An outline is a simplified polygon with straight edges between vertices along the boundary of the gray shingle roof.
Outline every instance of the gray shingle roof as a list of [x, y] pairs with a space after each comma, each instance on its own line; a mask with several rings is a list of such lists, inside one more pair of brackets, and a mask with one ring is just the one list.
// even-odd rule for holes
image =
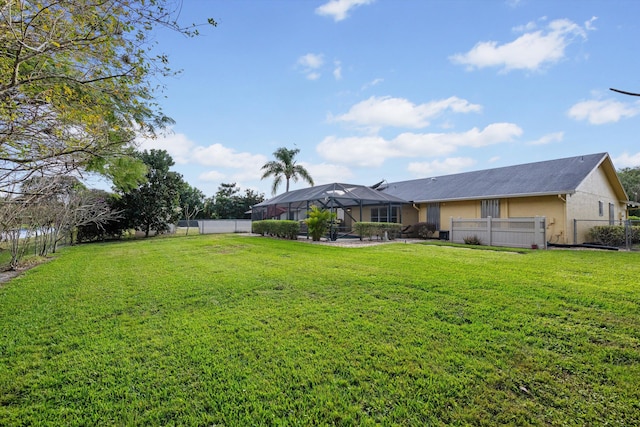
[[584, 179], [607, 157], [607, 153], [593, 154], [478, 171], [391, 183], [382, 191], [388, 194], [413, 202], [435, 202], [439, 201], [541, 195], [573, 193]]

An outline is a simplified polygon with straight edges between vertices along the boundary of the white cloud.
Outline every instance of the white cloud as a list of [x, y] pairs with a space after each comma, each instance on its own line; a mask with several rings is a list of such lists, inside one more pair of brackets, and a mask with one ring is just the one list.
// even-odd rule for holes
[[223, 146], [222, 144], [217, 143], [205, 147], [201, 146], [196, 147], [192, 153], [192, 161], [204, 166], [221, 167], [240, 169], [260, 169], [267, 159], [264, 155], [257, 154], [253, 154], [246, 152], [236, 152], [234, 149]]
[[[592, 23], [596, 18], [594, 17], [582, 27], [567, 19], [561, 19], [550, 22], [546, 28], [542, 30], [528, 32], [511, 42], [503, 44], [493, 41], [479, 42], [469, 51], [463, 54], [459, 53], [450, 57], [451, 62], [458, 64], [465, 65], [471, 70], [489, 67], [500, 67], [504, 72], [517, 69], [530, 70], [538, 70], [545, 66], [558, 62], [565, 57], [565, 50], [577, 37], [586, 40], [588, 31], [594, 29]], [[531, 22], [524, 27], [518, 27], [522, 30], [533, 28]]]
[[191, 150], [195, 147], [195, 143], [189, 140], [186, 135], [179, 133], [173, 133], [170, 129], [167, 134], [153, 139], [144, 139], [140, 141], [138, 146], [139, 150], [149, 150], [154, 149], [167, 151], [176, 164], [185, 164], [189, 162], [191, 157]]
[[423, 128], [430, 124], [428, 120], [447, 110], [458, 113], [478, 112], [482, 110], [481, 106], [456, 97], [452, 97], [445, 99], [417, 105], [403, 98], [381, 97], [372, 96], [368, 99], [352, 106], [348, 112], [336, 117], [329, 117], [331, 121], [347, 122], [366, 127], [374, 131], [386, 126], [413, 128]]
[[457, 157], [453, 158], [448, 158], [443, 161], [435, 160], [431, 162], [410, 162], [407, 170], [416, 176], [423, 177], [451, 174], [459, 172], [472, 166], [476, 163], [475, 159], [463, 157]]
[[378, 136], [362, 137], [354, 137], [340, 138], [333, 136], [329, 136], [322, 141], [316, 148], [317, 152], [326, 159], [338, 163], [346, 163], [359, 166], [366, 166], [370, 167], [382, 165], [387, 157], [395, 157], [390, 152], [389, 143], [383, 138]]
[[371, 87], [376, 86], [384, 81], [385, 80], [381, 78], [377, 78], [367, 83], [362, 86], [361, 90], [363, 91], [368, 89]]
[[352, 172], [347, 166], [325, 163], [321, 163], [319, 164], [302, 164], [309, 172], [313, 178], [316, 185], [334, 182], [348, 182], [353, 176]]
[[616, 157], [612, 160], [615, 167], [619, 169], [629, 167], [633, 168], [640, 166], [640, 152], [633, 154], [629, 154], [625, 152], [621, 156]]
[[640, 102], [632, 103], [627, 103], [611, 100], [591, 100], [579, 102], [571, 107], [568, 112], [569, 117], [578, 120], [588, 120], [589, 124], [599, 125], [608, 123], [617, 122], [621, 119], [633, 117], [640, 114]]
[[[209, 167], [216, 167], [246, 170], [259, 170], [262, 166], [268, 160], [266, 156], [247, 152], [238, 152], [235, 150], [218, 143], [207, 146], [198, 145], [189, 139], [185, 134], [177, 133], [171, 133], [154, 139], [147, 139], [140, 141], [139, 148], [141, 150], [161, 149], [166, 150], [173, 159], [177, 165], [192, 164]], [[215, 176], [215, 172], [209, 172], [208, 178]]]
[[211, 182], [222, 181], [226, 176], [226, 175], [218, 171], [214, 170], [200, 174], [197, 178], [203, 181], [213, 181]]
[[556, 142], [560, 142], [562, 141], [564, 136], [564, 132], [554, 132], [556, 133], [552, 133], [545, 135], [538, 139], [527, 143], [529, 145], [544, 145]]
[[333, 162], [365, 167], [381, 166], [387, 158], [433, 157], [451, 154], [461, 147], [482, 147], [511, 141], [522, 134], [522, 129], [515, 124], [507, 123], [494, 123], [481, 130], [477, 128], [461, 133], [427, 133], [423, 134], [409, 133], [402, 133], [390, 141], [378, 136], [353, 137], [341, 138], [331, 136], [324, 139], [316, 148], [318, 153], [324, 158]]
[[309, 53], [298, 58], [297, 62], [297, 66], [301, 67], [303, 72], [309, 80], [316, 80], [320, 77], [320, 73], [318, 71], [324, 64], [324, 56], [320, 54]]
[[335, 61], [334, 64], [334, 69], [333, 74], [335, 79], [337, 80], [341, 80], [342, 78], [342, 69], [340, 61]]
[[358, 6], [365, 5], [373, 3], [374, 0], [331, 0], [315, 9], [315, 13], [319, 15], [332, 17], [337, 22], [346, 19], [350, 10]]
[[315, 69], [320, 68], [324, 63], [323, 54], [318, 54], [309, 53], [302, 56], [298, 59], [297, 63], [302, 66], [306, 68]]

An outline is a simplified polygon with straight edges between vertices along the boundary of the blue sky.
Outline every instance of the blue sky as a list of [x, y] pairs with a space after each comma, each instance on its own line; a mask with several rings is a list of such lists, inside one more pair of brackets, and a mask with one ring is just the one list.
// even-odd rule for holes
[[[141, 149], [165, 148], [176, 161], [175, 170], [210, 197], [221, 183], [233, 183], [271, 195], [271, 179], [260, 180], [261, 167], [278, 147], [299, 148], [298, 162], [309, 170], [316, 183], [343, 182], [371, 185], [384, 179], [390, 182], [608, 151], [617, 167], [640, 166], [640, 98], [616, 94], [611, 87], [640, 93], [640, 1], [540, 0], [184, 0], [179, 20], [184, 24], [216, 19], [218, 27], [202, 27], [201, 37], [189, 38], [163, 30], [155, 36], [161, 50], [169, 55], [172, 67], [183, 70], [180, 76], [165, 80], [166, 89], [160, 101], [165, 113], [177, 121], [168, 135], [153, 141], [141, 141]], [[292, 189], [308, 185], [299, 181]]]

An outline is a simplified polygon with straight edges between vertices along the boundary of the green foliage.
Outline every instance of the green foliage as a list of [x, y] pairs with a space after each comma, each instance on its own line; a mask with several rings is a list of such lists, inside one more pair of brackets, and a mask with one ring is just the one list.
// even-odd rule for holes
[[379, 239], [383, 238], [386, 232], [389, 239], [394, 239], [399, 236], [403, 225], [397, 223], [375, 222], [356, 222], [353, 228], [360, 237], [360, 239], [367, 238], [371, 241], [374, 236]]
[[354, 249], [234, 235], [113, 242], [65, 248], [58, 258], [0, 286], [0, 425], [274, 425], [285, 426], [314, 425], [411, 426], [434, 425], [640, 425], [639, 352], [640, 254], [628, 252], [538, 251], [522, 254], [400, 243]]
[[205, 215], [207, 218], [220, 219], [240, 219], [248, 217], [245, 213], [250, 210], [252, 206], [264, 200], [264, 194], [256, 192], [250, 189], [246, 189], [244, 195], [240, 193], [240, 188], [234, 183], [222, 183], [219, 187], [214, 197], [208, 200]]
[[286, 220], [262, 220], [260, 221], [252, 221], [252, 232], [263, 236], [267, 235], [280, 238], [296, 240], [300, 230], [300, 224], [298, 221]]
[[0, 2], [0, 153], [3, 160], [3, 179], [0, 183], [0, 190], [11, 188], [33, 173], [48, 175], [61, 175], [87, 170], [100, 172], [114, 179], [114, 184], [122, 189], [131, 188], [141, 177], [139, 164], [128, 171], [133, 162], [121, 160], [131, 156], [131, 148], [137, 136], [154, 136], [157, 130], [171, 123], [153, 99], [158, 87], [158, 77], [175, 74], [169, 69], [166, 55], [153, 56], [149, 53], [154, 48], [153, 33], [156, 27], [169, 28], [187, 35], [195, 35], [198, 31], [180, 26], [175, 20], [180, 10], [171, 0], [133, 1], [108, 0], [96, 2], [82, 0], [8, 1]]
[[308, 231], [311, 236], [313, 241], [319, 241], [321, 237], [325, 235], [332, 223], [336, 218], [336, 214], [326, 209], [322, 209], [315, 205], [313, 205], [307, 213], [307, 218], [303, 221], [307, 225]]
[[425, 222], [420, 222], [410, 226], [402, 232], [408, 237], [413, 238], [420, 238], [424, 239], [431, 238], [437, 230], [435, 223]]
[[123, 212], [122, 229], [133, 228], [143, 231], [147, 237], [154, 231], [161, 234], [169, 230], [170, 225], [176, 223], [183, 213], [180, 204], [180, 189], [184, 187], [184, 182], [180, 174], [170, 171], [170, 167], [175, 163], [170, 155], [164, 150], [158, 150], [152, 149], [138, 154], [139, 158], [144, 162], [147, 167], [146, 182], [137, 188], [123, 194], [117, 205]]
[[301, 165], [296, 164], [295, 157], [300, 151], [299, 149], [289, 149], [282, 147], [276, 150], [273, 154], [276, 160], [267, 162], [262, 168], [263, 172], [262, 179], [272, 176], [274, 177], [272, 188], [272, 194], [276, 194], [278, 188], [284, 178], [286, 182], [286, 192], [289, 191], [290, 180], [296, 182], [301, 178], [312, 186], [314, 185], [313, 180], [308, 171]]
[[637, 202], [640, 201], [640, 167], [636, 167], [632, 168], [628, 167], [617, 171], [618, 176], [629, 198], [629, 200]]
[[463, 239], [464, 243], [468, 245], [474, 245], [478, 246], [483, 244], [479, 237], [477, 235], [474, 235], [470, 236], [465, 236]]
[[[608, 246], [622, 247], [626, 245], [625, 226], [594, 226], [589, 231], [589, 237], [592, 242]], [[631, 244], [636, 244], [640, 243], [640, 226], [631, 226]]]

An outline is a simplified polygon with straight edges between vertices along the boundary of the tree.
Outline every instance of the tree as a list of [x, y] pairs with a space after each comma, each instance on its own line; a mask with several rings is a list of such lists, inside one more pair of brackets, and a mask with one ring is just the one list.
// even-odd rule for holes
[[119, 205], [123, 210], [124, 222], [130, 228], [134, 228], [143, 231], [147, 238], [152, 230], [158, 233], [163, 233], [169, 230], [170, 225], [175, 223], [181, 215], [180, 198], [180, 189], [183, 184], [182, 176], [175, 172], [170, 171], [170, 167], [174, 165], [174, 161], [166, 151], [154, 149], [137, 154], [147, 167], [146, 182], [137, 188], [123, 194]]
[[46, 0], [37, 2], [26, 0], [2, 0], [0, 4], [0, 190], [6, 192], [18, 191], [19, 183], [33, 176], [56, 176], [85, 171], [99, 172], [126, 186], [134, 186], [145, 170], [133, 165], [132, 143], [139, 135], [154, 136], [157, 130], [171, 123], [153, 99], [158, 89], [156, 77], [172, 75], [166, 55], [153, 55], [152, 30], [160, 25], [187, 35], [196, 35], [198, 29], [181, 27], [176, 21], [180, 8], [180, 0], [104, 0], [97, 2], [82, 0]]
[[213, 199], [212, 211], [212, 217], [220, 219], [229, 219], [244, 218], [247, 211], [255, 204], [259, 203], [264, 200], [264, 195], [246, 188], [244, 195], [240, 195], [240, 188], [234, 183], [222, 183], [219, 187]]
[[[618, 170], [617, 173], [620, 180], [630, 201], [640, 202], [640, 166], [632, 168], [629, 167]], [[629, 214], [631, 215], [640, 216], [640, 209], [629, 209]]]
[[205, 196], [203, 192], [196, 188], [191, 186], [183, 180], [179, 188], [179, 201], [183, 218], [187, 221], [187, 227], [186, 234], [188, 235], [191, 219], [196, 218], [198, 214], [204, 210], [205, 204]]
[[274, 177], [272, 188], [272, 194], [276, 194], [277, 190], [281, 183], [283, 178], [286, 180], [286, 193], [289, 189], [290, 180], [296, 182], [301, 178], [312, 186], [314, 185], [313, 180], [308, 171], [302, 166], [296, 163], [295, 156], [301, 151], [298, 149], [289, 149], [282, 147], [276, 150], [272, 155], [277, 159], [268, 162], [262, 166], [263, 174], [261, 180], [271, 176]]

